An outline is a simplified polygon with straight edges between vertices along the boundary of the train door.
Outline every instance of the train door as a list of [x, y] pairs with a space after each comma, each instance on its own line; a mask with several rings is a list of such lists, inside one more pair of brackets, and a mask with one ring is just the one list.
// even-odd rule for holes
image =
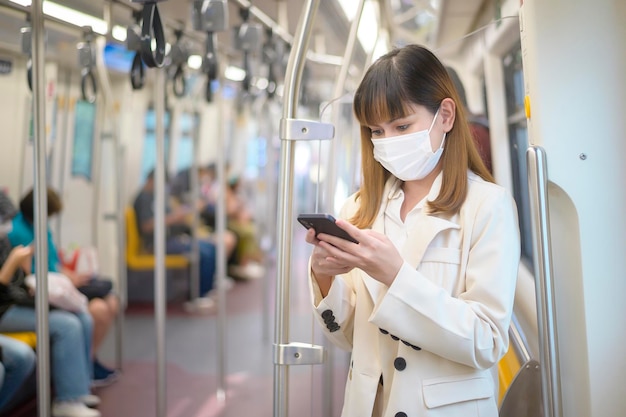
[[622, 271], [626, 266], [623, 250], [626, 246], [626, 223], [623, 212], [626, 196], [623, 183], [626, 174], [623, 156], [626, 151], [624, 136], [623, 98], [626, 92], [626, 50], [623, 42], [626, 37], [626, 3], [611, 1], [580, 1], [565, 3], [525, 0], [520, 7], [520, 26], [525, 83], [525, 106], [531, 148], [528, 155], [535, 241], [535, 268], [542, 291], [538, 300], [543, 369], [544, 416], [601, 416], [622, 414], [626, 407], [626, 400], [622, 390], [626, 357], [623, 353], [626, 309], [621, 297], [626, 289]]

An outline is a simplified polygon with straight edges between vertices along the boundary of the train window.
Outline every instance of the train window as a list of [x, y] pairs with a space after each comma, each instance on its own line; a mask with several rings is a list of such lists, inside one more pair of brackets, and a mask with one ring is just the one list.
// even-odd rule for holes
[[[141, 182], [143, 183], [148, 174], [155, 168], [156, 162], [156, 114], [154, 109], [151, 108], [147, 110], [145, 118], [145, 133], [142, 159]], [[170, 137], [171, 137], [170, 130], [170, 122], [171, 116], [170, 111], [165, 111], [164, 124], [165, 166], [169, 166], [168, 159], [169, 159]]]
[[518, 207], [522, 250], [522, 261], [530, 267], [532, 263], [532, 242], [529, 195], [527, 177], [526, 151], [528, 147], [528, 141], [527, 124], [524, 109], [524, 88], [521, 45], [519, 42], [503, 59], [507, 108], [507, 117], [509, 129], [509, 134], [513, 188], [513, 194]]
[[180, 121], [179, 126], [180, 130], [175, 147], [175, 171], [178, 172], [188, 168], [192, 166], [194, 155], [194, 138], [199, 117], [198, 114], [183, 112], [180, 116]]

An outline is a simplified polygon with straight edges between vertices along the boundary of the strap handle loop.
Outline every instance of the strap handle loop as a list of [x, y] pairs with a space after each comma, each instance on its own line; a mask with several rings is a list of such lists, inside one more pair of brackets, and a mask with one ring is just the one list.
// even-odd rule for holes
[[[142, 16], [141, 53], [141, 58], [148, 67], [153, 68], [160, 68], [163, 64], [165, 56], [165, 37], [162, 23], [156, 3], [145, 3], [143, 9]], [[152, 34], [156, 42], [156, 47], [154, 51], [152, 49]]]

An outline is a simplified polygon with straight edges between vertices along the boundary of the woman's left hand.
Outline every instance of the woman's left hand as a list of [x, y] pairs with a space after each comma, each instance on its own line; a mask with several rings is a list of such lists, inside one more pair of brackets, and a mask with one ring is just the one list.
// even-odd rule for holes
[[360, 243], [356, 244], [340, 238], [326, 234], [320, 234], [316, 237], [331, 256], [326, 260], [330, 263], [335, 262], [339, 265], [352, 265], [364, 271], [371, 277], [388, 286], [393, 282], [404, 261], [394, 244], [390, 241], [386, 235], [370, 230], [362, 230], [344, 220], [338, 219], [335, 224], [347, 232]]

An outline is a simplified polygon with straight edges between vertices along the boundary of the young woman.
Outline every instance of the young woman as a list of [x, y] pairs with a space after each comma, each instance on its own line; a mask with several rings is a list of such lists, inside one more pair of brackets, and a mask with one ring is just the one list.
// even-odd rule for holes
[[336, 345], [352, 352], [342, 417], [382, 416], [386, 417], [463, 416], [497, 417], [497, 364], [508, 348], [508, 331], [512, 311], [520, 251], [516, 208], [508, 192], [496, 184], [478, 155], [457, 93], [445, 68], [431, 52], [420, 46], [411, 45], [393, 51], [382, 57], [369, 68], [354, 97], [354, 112], [361, 125], [362, 187], [344, 205], [337, 225], [347, 231], [358, 243], [309, 230], [305, 240], [314, 245], [309, 268], [312, 298], [316, 314], [328, 336]]

